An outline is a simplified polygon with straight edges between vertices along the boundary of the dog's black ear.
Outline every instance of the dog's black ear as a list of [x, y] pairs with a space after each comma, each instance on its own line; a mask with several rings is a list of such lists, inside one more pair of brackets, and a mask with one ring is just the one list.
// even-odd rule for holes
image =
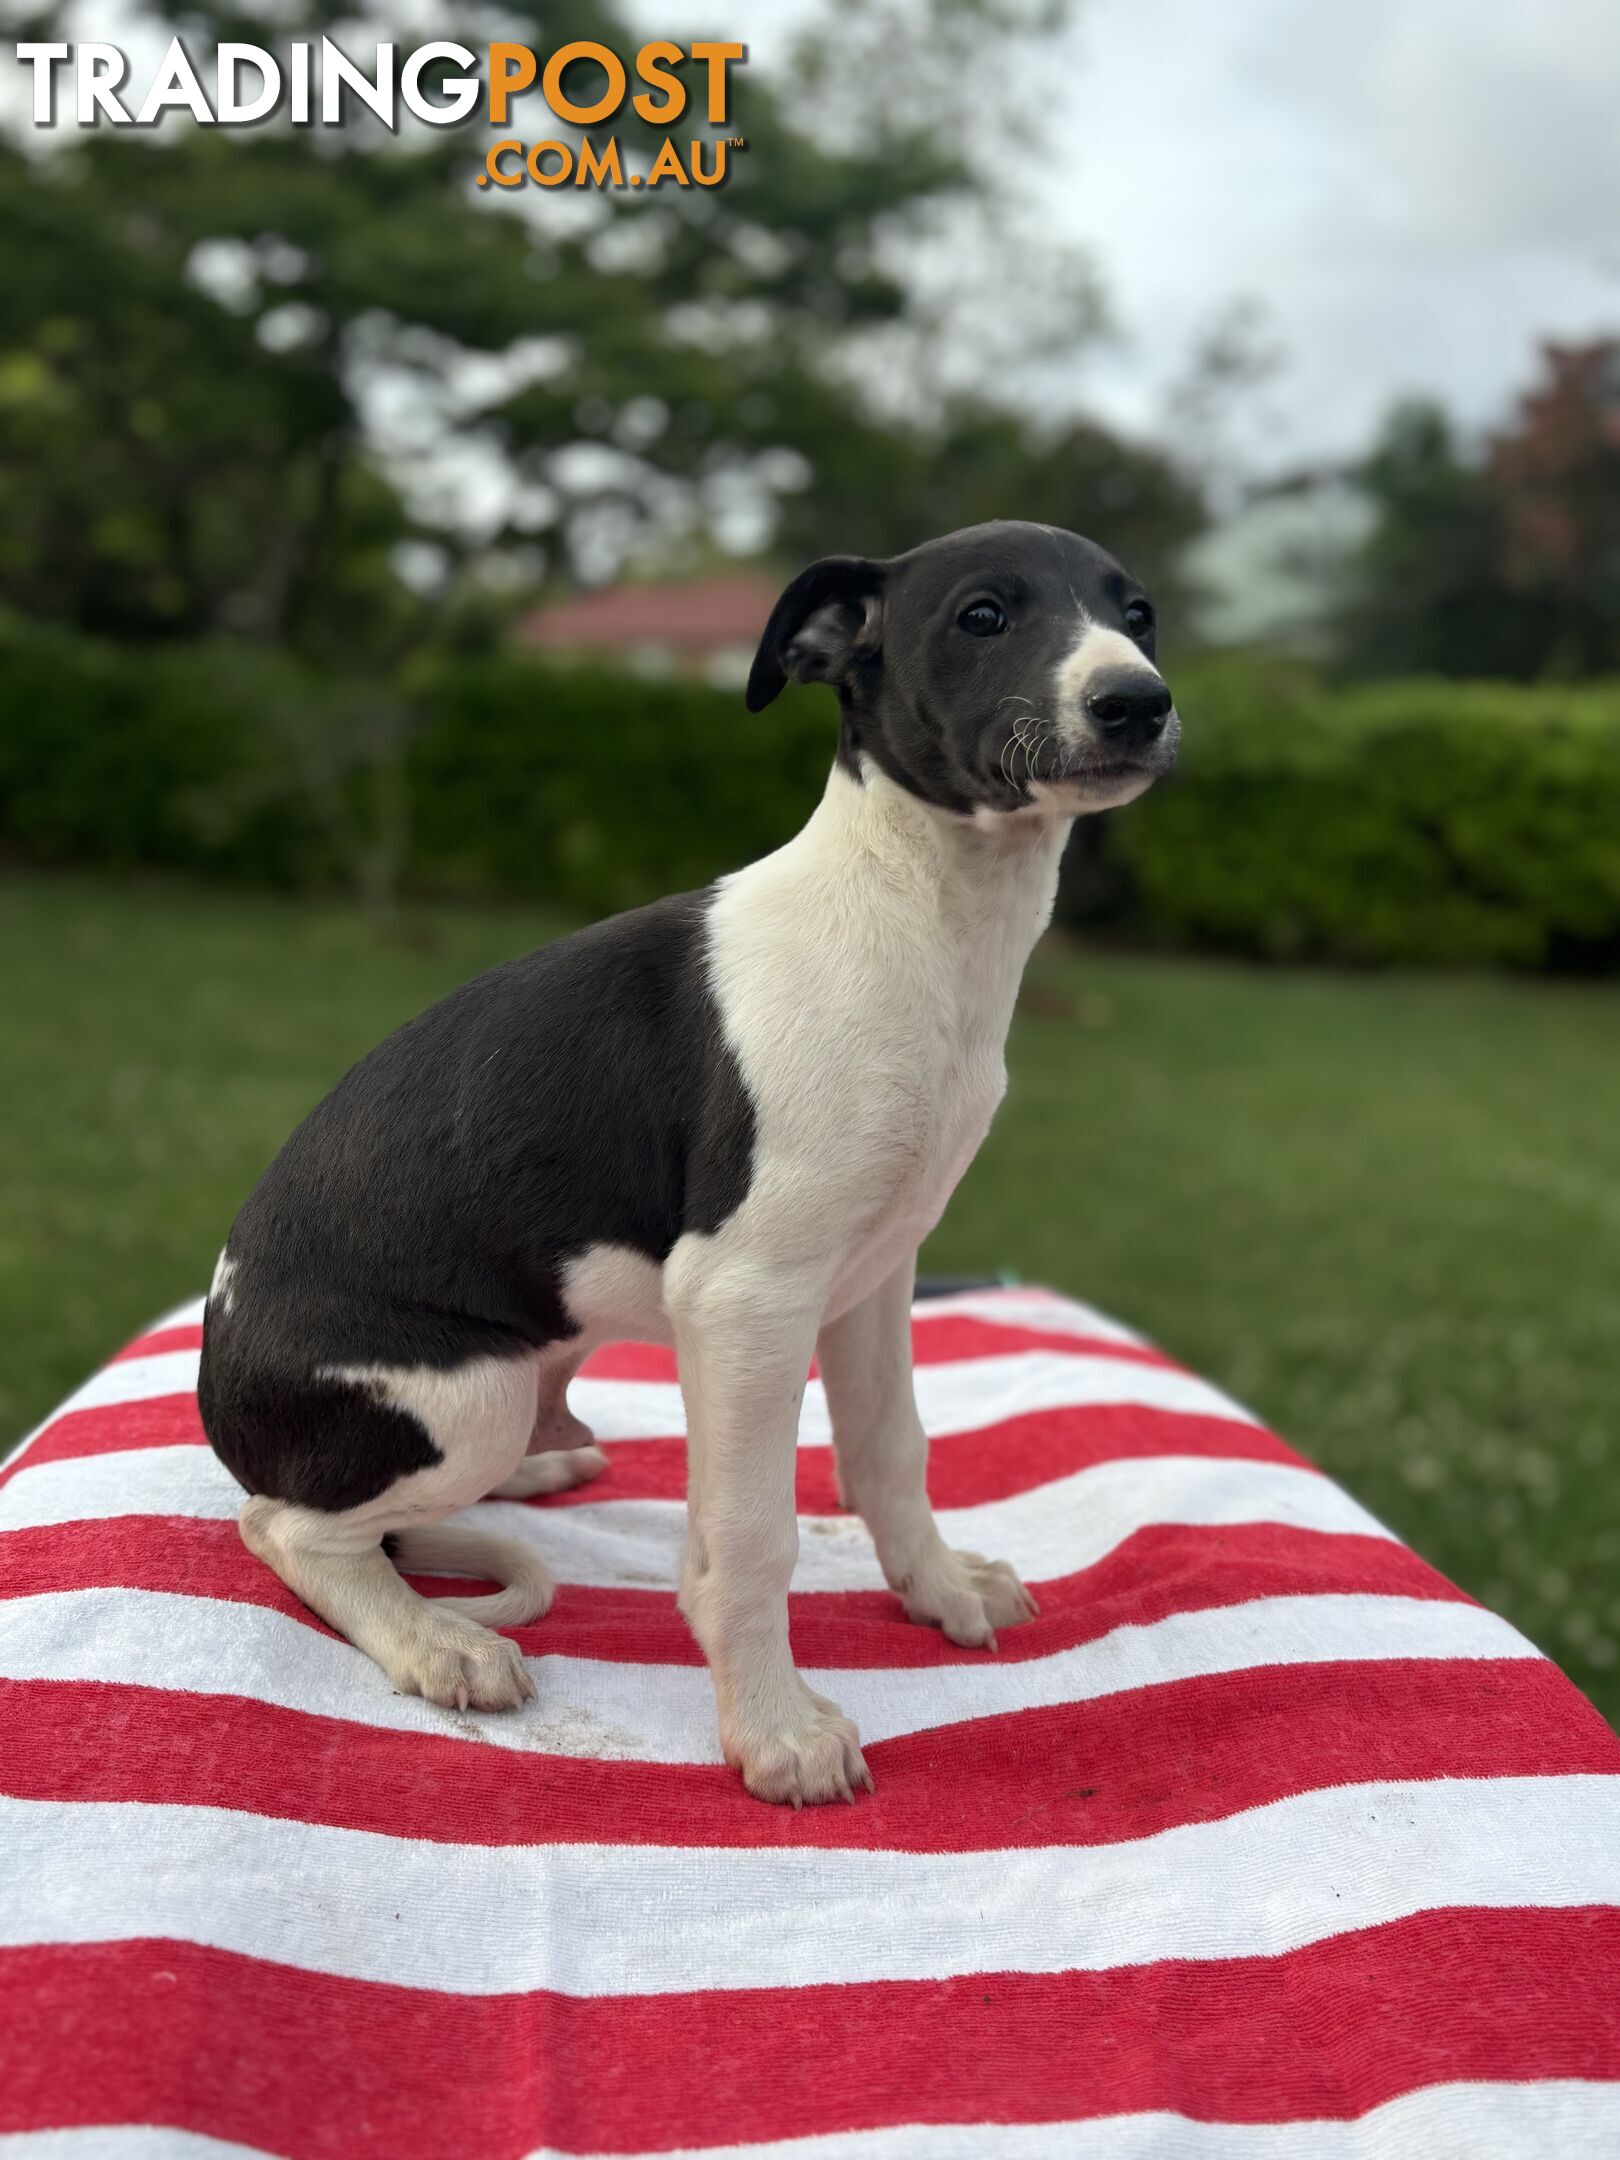
[[859, 644], [873, 646], [884, 579], [884, 565], [856, 556], [831, 556], [815, 562], [795, 577], [776, 602], [752, 665], [746, 692], [747, 710], [757, 713], [774, 700], [788, 680], [838, 682]]

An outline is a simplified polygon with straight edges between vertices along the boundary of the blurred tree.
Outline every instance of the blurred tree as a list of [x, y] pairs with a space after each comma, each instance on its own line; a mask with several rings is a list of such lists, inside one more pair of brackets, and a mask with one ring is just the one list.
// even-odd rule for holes
[[1620, 670], [1620, 340], [1571, 346], [1548, 343], [1543, 352], [1543, 379], [1522, 399], [1515, 424], [1491, 443], [1486, 474], [1495, 506], [1499, 565], [1503, 583], [1516, 600], [1528, 642], [1532, 625], [1541, 672], [1564, 677]]
[[[1165, 461], [1087, 428], [1038, 429], [1002, 403], [948, 384], [911, 400], [893, 395], [895, 335], [909, 333], [911, 362], [938, 326], [908, 285], [902, 241], [945, 207], [989, 202], [965, 55], [1043, 36], [1065, 12], [1047, 0], [916, 0], [885, 10], [886, 82], [851, 76], [843, 29], [826, 25], [779, 84], [739, 75], [733, 123], [749, 140], [721, 189], [479, 191], [473, 182], [489, 138], [480, 124], [387, 134], [363, 112], [340, 128], [209, 130], [182, 116], [150, 129], [58, 129], [0, 149], [8, 276], [0, 290], [0, 599], [120, 639], [242, 632], [334, 665], [384, 661], [442, 617], [421, 596], [474, 601], [494, 580], [605, 573], [635, 548], [728, 529], [742, 506], [791, 553], [836, 546], [893, 547], [969, 516], [1022, 511], [1096, 526], [1155, 571], [1198, 517], [1196, 500]], [[196, 0], [165, 22], [203, 54], [224, 37], [266, 37], [232, 5]], [[1052, 334], [1088, 335], [1097, 318], [1090, 282], [1072, 262], [1051, 279]], [[608, 4], [573, 6], [566, 30], [626, 50], [637, 43]], [[290, 0], [276, 11], [277, 42], [333, 28], [326, 0]], [[374, 0], [343, 31], [353, 58], [399, 27]], [[532, 2], [501, 18], [503, 34], [551, 46], [556, 24]], [[488, 27], [471, 5], [451, 6], [433, 31], [479, 45]], [[605, 127], [632, 156], [656, 138], [628, 107]], [[939, 91], [932, 99], [892, 98], [910, 53]], [[533, 98], [514, 106], [514, 134], [560, 132]], [[23, 34], [70, 36], [65, 5], [31, 18]], [[804, 55], [843, 54], [818, 77]]]
[[1397, 407], [1389, 416], [1371, 453], [1354, 474], [1375, 512], [1375, 522], [1354, 561], [1339, 634], [1344, 657], [1356, 672], [1372, 675], [1440, 673], [1487, 675], [1509, 672], [1516, 641], [1502, 614], [1491, 501], [1484, 471], [1466, 456], [1447, 415], [1435, 404], [1414, 400]]
[[1195, 486], [1162, 451], [1128, 443], [1105, 428], [1083, 421], [1039, 423], [969, 395], [954, 395], [925, 423], [842, 434], [830, 428], [817, 459], [813, 488], [785, 500], [781, 513], [782, 546], [795, 557], [851, 546], [875, 555], [898, 551], [940, 530], [1007, 515], [1078, 528], [1101, 540], [1149, 585], [1171, 626], [1181, 619], [1186, 593], [1180, 562], [1185, 543], [1203, 525], [1203, 504]]
[[233, 174], [211, 135], [160, 147], [149, 137], [119, 140], [102, 132], [45, 161], [0, 147], [0, 215], [8, 235], [7, 278], [0, 285], [0, 593], [19, 607], [120, 639], [228, 628], [279, 638], [317, 611], [330, 623], [385, 613], [396, 587], [388, 552], [409, 526], [396, 494], [358, 452], [357, 415], [339, 360], [341, 332], [328, 317], [281, 344], [272, 328], [283, 282], [307, 292], [315, 276], [274, 234], [275, 204], [262, 196], [265, 226], [241, 242], [269, 272], [237, 305], [224, 305], [189, 272], [201, 228], [230, 226], [229, 200], [209, 216], [209, 197]]
[[1375, 511], [1375, 523], [1355, 562], [1340, 619], [1340, 650], [1351, 668], [1365, 674], [1437, 673], [1461, 676], [1574, 677], [1620, 670], [1620, 342], [1604, 341], [1580, 347], [1545, 346], [1541, 378], [1523, 398], [1511, 423], [1477, 448], [1466, 447], [1442, 409], [1425, 402], [1397, 407], [1357, 476]]
[[1236, 434], [1241, 420], [1252, 426], [1256, 418], [1255, 397], [1286, 365], [1286, 352], [1264, 304], [1256, 296], [1240, 294], [1225, 302], [1205, 323], [1168, 391], [1166, 419], [1186, 469], [1198, 476], [1207, 498], [1230, 511], [1242, 502], [1247, 458]]

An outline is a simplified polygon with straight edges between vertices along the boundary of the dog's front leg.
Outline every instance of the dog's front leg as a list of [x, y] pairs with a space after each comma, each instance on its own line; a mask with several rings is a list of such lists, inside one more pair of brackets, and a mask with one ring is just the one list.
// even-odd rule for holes
[[789, 1645], [787, 1597], [798, 1545], [794, 1482], [798, 1421], [820, 1305], [794, 1286], [720, 1279], [685, 1283], [670, 1302], [688, 1426], [689, 1520], [679, 1603], [709, 1662], [716, 1692], [722, 1750], [756, 1798], [793, 1804], [853, 1798], [855, 1787], [872, 1788], [854, 1724], [804, 1684], [794, 1665]]
[[927, 1439], [918, 1414], [913, 1390], [910, 1321], [916, 1267], [913, 1256], [864, 1301], [820, 1331], [818, 1357], [829, 1403], [840, 1490], [870, 1530], [884, 1574], [912, 1619], [937, 1625], [958, 1645], [996, 1649], [996, 1628], [1031, 1618], [1039, 1608], [1009, 1564], [949, 1548], [940, 1535], [926, 1492]]

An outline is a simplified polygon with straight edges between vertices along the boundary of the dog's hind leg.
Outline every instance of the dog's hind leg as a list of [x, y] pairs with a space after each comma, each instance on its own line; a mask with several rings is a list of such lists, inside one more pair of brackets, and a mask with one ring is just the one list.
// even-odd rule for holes
[[[454, 1368], [339, 1368], [317, 1376], [324, 1392], [314, 1408], [330, 1416], [334, 1386], [415, 1426], [437, 1460], [414, 1466], [353, 1506], [318, 1507], [261, 1493], [247, 1502], [239, 1516], [244, 1541], [305, 1603], [379, 1665], [397, 1689], [454, 1708], [511, 1708], [536, 1692], [518, 1649], [491, 1628], [520, 1625], [546, 1610], [553, 1587], [550, 1572], [526, 1543], [444, 1520], [496, 1483], [519, 1463], [534, 1421], [535, 1371], [531, 1360], [476, 1358]], [[390, 1553], [406, 1568], [497, 1579], [504, 1587], [488, 1597], [423, 1598], [400, 1578]]]
[[[537, 1692], [516, 1645], [469, 1617], [480, 1605], [490, 1608], [489, 1617], [511, 1625], [545, 1608], [550, 1581], [536, 1559], [533, 1573], [488, 1600], [423, 1599], [403, 1581], [382, 1545], [382, 1527], [374, 1520], [356, 1521], [259, 1496], [247, 1500], [239, 1519], [244, 1542], [301, 1600], [380, 1666], [399, 1693], [416, 1694], [450, 1708], [492, 1710], [514, 1707]], [[426, 1526], [401, 1533], [400, 1558], [430, 1571], [440, 1566], [497, 1567], [510, 1555], [533, 1559], [509, 1540], [480, 1539], [477, 1533]]]
[[538, 1375], [535, 1419], [525, 1457], [505, 1480], [494, 1488], [490, 1497], [521, 1499], [563, 1492], [597, 1477], [607, 1466], [607, 1459], [588, 1426], [567, 1407], [566, 1390], [584, 1357], [584, 1349], [563, 1347], [543, 1355]]
[[492, 1490], [490, 1498], [523, 1499], [562, 1492], [594, 1479], [607, 1468], [607, 1456], [582, 1427], [583, 1440], [552, 1444], [547, 1450], [529, 1455], [508, 1478]]

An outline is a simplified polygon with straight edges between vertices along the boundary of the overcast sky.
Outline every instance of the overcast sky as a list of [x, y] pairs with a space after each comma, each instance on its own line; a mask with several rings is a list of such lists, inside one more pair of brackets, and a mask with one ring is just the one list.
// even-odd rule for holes
[[[1396, 394], [1436, 391], [1471, 424], [1491, 421], [1527, 379], [1537, 337], [1620, 330], [1620, 0], [1247, 0], [1088, 0], [1075, 33], [1079, 58], [1053, 164], [1027, 176], [1032, 214], [1049, 215], [1090, 245], [1125, 340], [1087, 357], [1077, 386], [1116, 423], [1152, 427], [1199, 331], [1237, 294], [1261, 300], [1287, 362], [1254, 406], [1246, 446], [1255, 465], [1275, 467], [1355, 450]], [[742, 26], [760, 66], [776, 58], [804, 0], [753, 0], [704, 11], [711, 22]], [[634, 0], [638, 20], [671, 29], [668, 0]]]
[[[1120, 335], [1087, 348], [1053, 386], [1053, 397], [1149, 435], [1165, 432], [1168, 392], [1206, 329], [1238, 298], [1256, 301], [1283, 365], [1244, 408], [1234, 451], [1251, 476], [1355, 454], [1396, 396], [1431, 392], [1476, 428], [1501, 417], [1532, 374], [1537, 339], [1620, 333], [1620, 0], [1305, 0], [1079, 0], [1061, 112], [1046, 121], [1047, 150], [1016, 177], [1034, 226], [1069, 234], [1091, 253]], [[626, 0], [645, 35], [743, 35], [759, 69], [781, 64], [795, 26], [855, 0]], [[80, 33], [114, 37], [127, 26], [134, 0], [82, 0]], [[433, 0], [411, 0], [410, 15], [430, 35]], [[747, 71], [736, 81], [736, 118], [746, 124]]]

